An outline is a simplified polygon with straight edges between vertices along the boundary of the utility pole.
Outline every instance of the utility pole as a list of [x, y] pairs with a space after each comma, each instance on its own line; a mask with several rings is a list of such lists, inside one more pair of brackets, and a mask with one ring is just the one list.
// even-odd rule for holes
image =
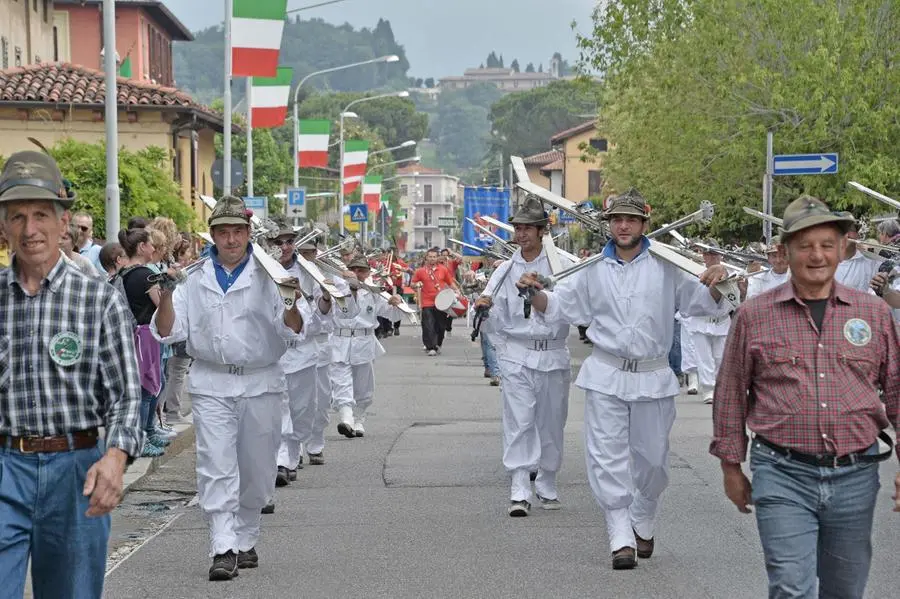
[[232, 123], [232, 98], [231, 94], [232, 72], [232, 30], [233, 0], [225, 0], [225, 15], [224, 34], [225, 42], [224, 75], [225, 88], [223, 94], [223, 117], [224, 121], [223, 142], [223, 195], [230, 195], [232, 191], [231, 171], [232, 149], [231, 145]]
[[[773, 143], [773, 132], [768, 130], [766, 141], [767, 150], [766, 165], [766, 172], [764, 177], [763, 194], [763, 212], [768, 215], [773, 215], [774, 209], [773, 188], [774, 166]], [[763, 233], [767, 245], [771, 244], [772, 238], [772, 223], [768, 221], [763, 221]]]
[[115, 0], [104, 0], [103, 9], [104, 57], [106, 91], [105, 96], [106, 160], [106, 169], [107, 179], [105, 205], [105, 235], [107, 241], [116, 241], [120, 224], [120, 195], [117, 152], [118, 146], [117, 126], [118, 122], [117, 107], [117, 77], [115, 11]]

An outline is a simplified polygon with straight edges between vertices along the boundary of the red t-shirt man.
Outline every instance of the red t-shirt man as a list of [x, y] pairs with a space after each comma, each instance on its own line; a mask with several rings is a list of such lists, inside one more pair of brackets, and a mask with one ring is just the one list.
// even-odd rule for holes
[[438, 257], [437, 252], [429, 251], [426, 255], [426, 265], [416, 270], [411, 281], [413, 285], [420, 284], [420, 308], [427, 308], [435, 306], [435, 298], [440, 291], [449, 287], [456, 288], [456, 284], [447, 268], [437, 263]]

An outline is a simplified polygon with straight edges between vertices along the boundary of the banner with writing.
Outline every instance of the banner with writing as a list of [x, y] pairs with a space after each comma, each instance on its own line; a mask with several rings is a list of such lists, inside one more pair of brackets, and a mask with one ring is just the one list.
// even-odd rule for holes
[[[509, 188], [485, 187], [464, 187], [464, 203], [463, 242], [483, 248], [489, 248], [495, 241], [492, 237], [483, 231], [476, 228], [468, 219], [471, 219], [490, 230], [502, 239], [508, 240], [509, 236], [506, 232], [490, 225], [481, 218], [487, 216], [502, 222], [508, 222], [510, 207], [510, 192]], [[475, 250], [464, 248], [463, 255], [473, 256], [480, 255]]]

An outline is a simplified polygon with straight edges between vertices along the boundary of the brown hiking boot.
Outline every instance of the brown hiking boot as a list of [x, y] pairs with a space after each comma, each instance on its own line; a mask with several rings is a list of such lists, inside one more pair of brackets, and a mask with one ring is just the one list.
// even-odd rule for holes
[[637, 556], [642, 559], [647, 559], [652, 556], [654, 549], [654, 538], [644, 539], [635, 532], [635, 536], [637, 548]]
[[612, 553], [612, 566], [614, 570], [621, 570], [632, 569], [636, 567], [637, 561], [634, 548], [628, 547], [624, 547], [617, 550]]

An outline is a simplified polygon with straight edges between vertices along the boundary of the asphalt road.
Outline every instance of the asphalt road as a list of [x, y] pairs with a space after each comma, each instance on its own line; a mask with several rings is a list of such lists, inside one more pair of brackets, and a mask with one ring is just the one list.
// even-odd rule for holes
[[[245, 570], [232, 582], [208, 583], [207, 530], [199, 509], [191, 501], [194, 490], [193, 452], [188, 450], [139, 483], [115, 514], [106, 596], [115, 599], [154, 597], [178, 598], [347, 597], [380, 598], [514, 598], [537, 597], [758, 599], [766, 596], [766, 578], [753, 517], [739, 514], [723, 495], [717, 462], [706, 453], [711, 429], [710, 408], [695, 397], [679, 397], [678, 414], [672, 437], [671, 484], [663, 498], [654, 558], [642, 561], [635, 571], [611, 571], [605, 527], [586, 480], [582, 438], [584, 393], [573, 388], [566, 434], [566, 455], [560, 476], [562, 511], [549, 513], [535, 508], [527, 519], [507, 518], [508, 480], [500, 462], [500, 394], [482, 376], [479, 348], [460, 331], [446, 342], [443, 356], [425, 357], [415, 330], [404, 326], [402, 335], [384, 342], [389, 354], [377, 362], [377, 391], [365, 439], [345, 440], [330, 425], [324, 466], [306, 466], [295, 483], [276, 492], [276, 514], [264, 517], [258, 570]], [[890, 512], [890, 492], [897, 463], [889, 462], [882, 466], [882, 491], [876, 517], [875, 553], [867, 598], [897, 597], [900, 586], [900, 515]], [[584, 357], [589, 350], [573, 336], [570, 345], [576, 358]]]

